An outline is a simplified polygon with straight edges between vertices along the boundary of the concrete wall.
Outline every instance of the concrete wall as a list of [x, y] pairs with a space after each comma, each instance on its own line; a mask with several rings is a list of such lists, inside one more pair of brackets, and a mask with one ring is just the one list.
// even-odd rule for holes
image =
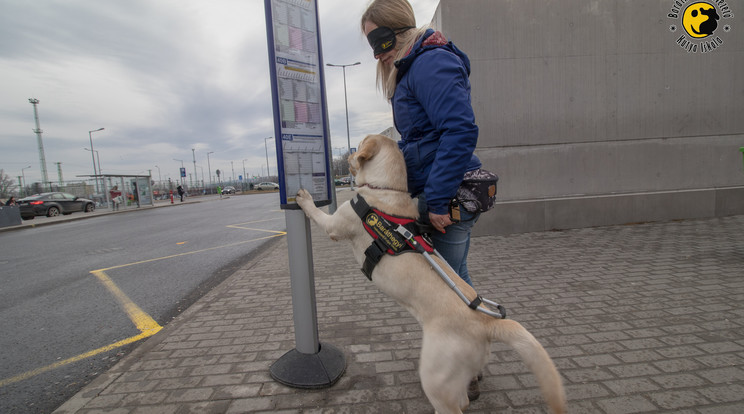
[[[668, 17], [675, 0], [442, 0], [432, 22], [471, 57], [472, 98], [480, 133], [477, 153], [485, 167], [499, 174], [499, 206], [482, 216], [475, 234], [497, 234], [688, 218], [744, 214], [744, 173], [740, 149], [744, 142], [744, 21], [731, 18], [721, 19], [715, 33], [724, 43], [709, 53], [689, 53], [676, 42], [683, 30], [677, 20]], [[744, 0], [727, 1], [734, 14], [744, 12]]]

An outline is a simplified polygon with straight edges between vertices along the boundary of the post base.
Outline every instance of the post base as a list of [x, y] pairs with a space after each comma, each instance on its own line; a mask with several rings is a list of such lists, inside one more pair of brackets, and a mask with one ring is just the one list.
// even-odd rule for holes
[[341, 350], [330, 344], [321, 343], [319, 352], [315, 354], [304, 354], [294, 349], [286, 353], [270, 366], [271, 377], [278, 382], [291, 387], [305, 389], [318, 389], [330, 387], [337, 382], [345, 371], [346, 367], [345, 357]]

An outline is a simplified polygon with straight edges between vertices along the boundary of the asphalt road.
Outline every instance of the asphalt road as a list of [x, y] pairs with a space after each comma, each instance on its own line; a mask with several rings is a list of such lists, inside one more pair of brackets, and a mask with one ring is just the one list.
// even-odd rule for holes
[[0, 233], [0, 413], [50, 413], [96, 376], [111, 367], [120, 357], [146, 338], [153, 335], [197, 299], [261, 251], [262, 246], [282, 235], [285, 228], [284, 213], [280, 210], [278, 193], [230, 197], [163, 208], [148, 209], [122, 214], [93, 216], [87, 219]]

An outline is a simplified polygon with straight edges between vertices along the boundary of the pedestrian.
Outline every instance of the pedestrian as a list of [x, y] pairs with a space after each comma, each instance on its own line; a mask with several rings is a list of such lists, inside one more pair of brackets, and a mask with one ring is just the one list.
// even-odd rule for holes
[[220, 198], [222, 198], [222, 188], [223, 187], [219, 186], [217, 188], [218, 193]]
[[5, 204], [5, 206], [13, 206], [18, 205], [16, 200], [14, 196], [10, 196], [7, 200]]
[[133, 193], [134, 201], [136, 202], [137, 206], [137, 208], [140, 208], [140, 196], [138, 188], [138, 185], [136, 181], [133, 181], [132, 183], [133, 189]]
[[182, 186], [179, 184], [177, 187], [177, 191], [179, 195], [181, 203], [182, 202], [184, 201], [184, 194], [185, 192]]
[[118, 190], [118, 186], [114, 185], [110, 191], [110, 196], [112, 204], [113, 210], [116, 211], [119, 209], [119, 204], [123, 201], [121, 197], [122, 196], [122, 192]]
[[[394, 122], [401, 138], [398, 144], [406, 161], [409, 193], [417, 198], [421, 219], [436, 228], [432, 235], [434, 246], [465, 282], [473, 286], [466, 266], [472, 228], [480, 216], [480, 211], [470, 212], [454, 201], [466, 173], [480, 169], [482, 163], [474, 154], [478, 137], [478, 129], [471, 104], [469, 58], [441, 33], [426, 26], [417, 29], [413, 10], [408, 0], [374, 0], [361, 17], [361, 28], [373, 50], [377, 65], [377, 84], [392, 106]], [[480, 395], [476, 378], [467, 390], [472, 401]]]

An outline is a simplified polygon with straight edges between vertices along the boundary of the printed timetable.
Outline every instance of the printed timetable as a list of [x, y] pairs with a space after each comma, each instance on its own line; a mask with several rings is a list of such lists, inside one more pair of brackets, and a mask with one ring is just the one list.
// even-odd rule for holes
[[274, 40], [270, 46], [270, 53], [274, 98], [275, 135], [282, 138], [277, 140], [281, 179], [284, 183], [282, 205], [293, 203], [298, 189], [303, 188], [310, 192], [316, 200], [330, 200], [330, 164], [328, 160], [327, 129], [325, 123], [325, 109], [322, 85], [322, 68], [319, 55], [319, 43], [315, 0], [266, 0], [271, 6], [271, 27], [266, 29]]

